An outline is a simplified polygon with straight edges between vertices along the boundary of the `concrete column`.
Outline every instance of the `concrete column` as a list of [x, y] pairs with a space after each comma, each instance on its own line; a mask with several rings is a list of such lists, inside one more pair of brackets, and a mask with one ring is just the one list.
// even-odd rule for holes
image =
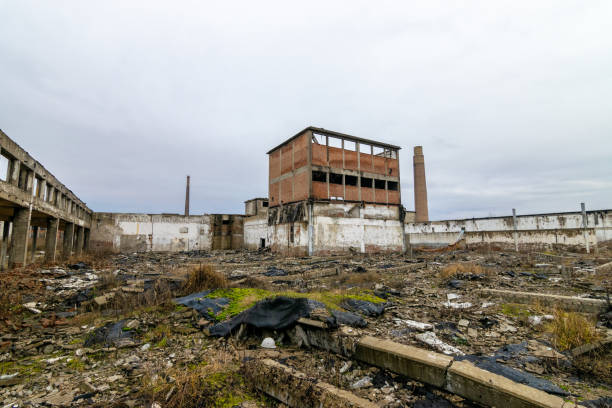
[[30, 262], [34, 262], [35, 258], [37, 243], [39, 226], [32, 226], [32, 245], [31, 249]]
[[9, 268], [21, 267], [27, 264], [27, 246], [30, 224], [31, 212], [29, 208], [17, 208], [14, 213], [13, 222], [13, 229], [11, 246], [9, 256]]
[[8, 246], [9, 241], [8, 241], [10, 230], [10, 222], [8, 221], [4, 221], [3, 224], [3, 228], [2, 241], [0, 251], [0, 270], [4, 270], [6, 261], [6, 258]]
[[45, 245], [45, 262], [55, 262], [56, 258], [57, 241], [59, 228], [59, 219], [55, 218], [49, 218], [47, 221], [46, 244]]
[[90, 229], [86, 228], [84, 230], [84, 242], [83, 249], [86, 253], [87, 252], [89, 251], [90, 235]]
[[81, 255], [83, 250], [84, 244], [84, 227], [78, 225], [77, 230], [76, 236], [75, 251], [75, 255]]
[[513, 216], [513, 235], [515, 247], [515, 251], [517, 252], [519, 251], [518, 240], [518, 235], [517, 228], [518, 228], [517, 224], [516, 209], [513, 208], [512, 210]]
[[11, 163], [11, 169], [9, 183], [13, 185], [17, 186], [19, 185], [20, 169], [20, 163], [17, 159], [13, 159]]
[[72, 223], [66, 222], [66, 226], [64, 231], [63, 246], [62, 257], [65, 259], [69, 258], [72, 254], [74, 234], [74, 227], [76, 226]]
[[588, 238], [587, 229], [588, 225], [588, 221], [585, 207], [585, 203], [581, 203], [581, 208], [583, 223], [583, 234], [585, 242], [586, 252], [586, 253], [590, 253], [590, 248]]
[[428, 206], [426, 182], [424, 159], [422, 146], [415, 146], [414, 149], [413, 163], [414, 179], [415, 214], [416, 222], [429, 222], [428, 211]]
[[314, 228], [313, 221], [314, 223], [313, 208], [313, 203], [309, 201], [308, 206], [308, 254], [309, 256], [313, 256], [314, 250]]

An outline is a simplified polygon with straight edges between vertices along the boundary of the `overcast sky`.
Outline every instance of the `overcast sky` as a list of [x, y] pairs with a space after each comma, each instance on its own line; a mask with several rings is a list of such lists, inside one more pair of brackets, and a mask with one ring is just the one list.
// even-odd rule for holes
[[424, 147], [431, 219], [507, 215], [514, 206], [519, 214], [577, 210], [583, 200], [589, 209], [612, 208], [612, 1], [516, 1], [218, 1], [52, 1], [0, 0], [0, 127], [97, 212], [183, 212], [185, 175], [192, 175], [192, 213], [243, 213], [246, 199], [267, 195], [267, 151], [306, 126], [312, 125], [402, 146], [400, 154], [403, 205], [413, 210], [412, 149], [416, 144]]

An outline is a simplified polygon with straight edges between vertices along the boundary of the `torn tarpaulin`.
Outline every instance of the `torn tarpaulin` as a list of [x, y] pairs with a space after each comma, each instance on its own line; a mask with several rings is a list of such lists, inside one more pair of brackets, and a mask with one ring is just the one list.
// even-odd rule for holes
[[381, 315], [383, 313], [387, 303], [374, 303], [369, 301], [349, 298], [342, 301], [341, 306], [345, 309], [354, 312], [358, 312], [366, 316], [376, 317]]
[[210, 291], [203, 291], [179, 298], [174, 299], [174, 302], [196, 310], [202, 315], [208, 318], [213, 318], [231, 302], [226, 298], [207, 298], [206, 296], [212, 292]]
[[456, 361], [466, 360], [472, 363], [477, 367], [482, 369], [507, 378], [518, 383], [524, 384], [548, 393], [564, 396], [570, 395], [569, 393], [549, 381], [537, 377], [529, 373], [509, 367], [496, 361], [496, 356], [491, 357], [481, 356], [467, 355], [466, 356], [454, 357]]
[[282, 330], [291, 327], [298, 319], [309, 316], [313, 309], [324, 307], [323, 303], [304, 298], [293, 298], [281, 296], [271, 299], [265, 299], [259, 302], [249, 309], [244, 311], [233, 318], [229, 320], [215, 325], [209, 328], [209, 334], [213, 336], [225, 336], [229, 334], [236, 328], [242, 324], [250, 325], [262, 329], [267, 329]]

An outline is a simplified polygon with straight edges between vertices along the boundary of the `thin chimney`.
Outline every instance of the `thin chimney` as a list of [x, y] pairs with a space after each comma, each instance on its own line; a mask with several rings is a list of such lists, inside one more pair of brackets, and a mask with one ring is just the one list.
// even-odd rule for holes
[[187, 175], [186, 188], [185, 207], [185, 216], [189, 216], [190, 196], [190, 177], [191, 176]]
[[422, 146], [415, 146], [414, 149], [413, 163], [414, 169], [414, 183], [415, 213], [415, 218], [416, 222], [429, 222], [428, 211], [427, 191], [426, 182], [424, 158]]

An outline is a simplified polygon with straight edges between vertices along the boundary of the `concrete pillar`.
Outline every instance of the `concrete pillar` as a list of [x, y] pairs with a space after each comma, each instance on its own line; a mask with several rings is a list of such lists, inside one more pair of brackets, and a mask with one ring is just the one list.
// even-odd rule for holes
[[422, 146], [415, 146], [414, 149], [413, 163], [414, 179], [415, 216], [417, 222], [429, 222], [426, 181], [424, 159]]
[[308, 254], [309, 256], [313, 256], [314, 250], [314, 226], [313, 203], [309, 201], [308, 206]]
[[590, 253], [590, 248], [588, 238], [587, 230], [588, 224], [588, 220], [585, 207], [585, 203], [581, 203], [581, 208], [583, 224], [583, 234], [585, 242], [586, 252], [586, 253]]
[[516, 213], [516, 209], [513, 208], [512, 210], [513, 216], [513, 236], [515, 247], [515, 251], [517, 252], [519, 251], [518, 240], [518, 233], [517, 229], [518, 229]]
[[30, 224], [31, 212], [29, 208], [15, 208], [13, 220], [13, 226], [12, 239], [9, 257], [9, 268], [21, 267], [27, 264], [27, 246]]
[[47, 221], [46, 244], [45, 245], [45, 262], [55, 262], [56, 258], [57, 241], [59, 228], [59, 219], [55, 218], [49, 218]]
[[74, 227], [76, 226], [72, 223], [66, 222], [66, 226], [64, 231], [63, 246], [62, 257], [65, 259], [69, 258], [72, 254], [74, 234]]
[[35, 258], [37, 244], [39, 227], [37, 226], [32, 226], [32, 245], [31, 249], [30, 262], [34, 262]]
[[2, 241], [0, 251], [0, 270], [4, 270], [6, 262], [6, 258], [8, 246], [9, 241], [8, 241], [10, 230], [10, 222], [8, 221], [4, 221], [3, 224], [3, 228]]
[[84, 227], [80, 226], [77, 226], [76, 240], [75, 247], [75, 255], [81, 255], [83, 250], [84, 244]]
[[87, 252], [89, 251], [90, 235], [90, 229], [86, 228], [84, 230], [84, 244], [83, 249], [86, 253]]

